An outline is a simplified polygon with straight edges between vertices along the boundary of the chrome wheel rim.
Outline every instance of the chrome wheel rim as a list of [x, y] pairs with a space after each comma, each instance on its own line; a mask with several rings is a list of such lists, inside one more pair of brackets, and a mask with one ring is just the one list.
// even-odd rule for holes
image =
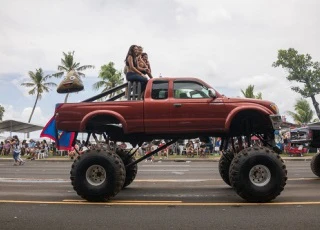
[[106, 172], [104, 168], [100, 165], [93, 165], [89, 167], [86, 172], [86, 179], [88, 182], [90, 184], [94, 186], [98, 186], [102, 184], [106, 181]]
[[256, 165], [250, 170], [249, 174], [250, 182], [257, 186], [261, 187], [266, 185], [270, 182], [271, 178], [271, 174], [269, 168], [263, 165]]

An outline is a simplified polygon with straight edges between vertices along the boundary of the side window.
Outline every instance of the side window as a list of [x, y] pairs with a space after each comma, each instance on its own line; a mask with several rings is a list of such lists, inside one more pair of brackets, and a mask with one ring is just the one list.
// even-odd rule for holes
[[152, 86], [152, 90], [151, 97], [153, 99], [159, 100], [163, 99], [167, 99], [168, 97], [168, 81], [154, 81]]
[[208, 88], [204, 86], [197, 82], [187, 81], [175, 81], [174, 84], [174, 98], [178, 98], [183, 99], [188, 98], [192, 99], [203, 98], [209, 98], [209, 93]]

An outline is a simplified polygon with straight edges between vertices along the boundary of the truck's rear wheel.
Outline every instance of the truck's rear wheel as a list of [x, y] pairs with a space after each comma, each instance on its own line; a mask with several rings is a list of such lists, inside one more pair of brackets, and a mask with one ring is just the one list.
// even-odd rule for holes
[[230, 171], [230, 181], [231, 185], [235, 190], [239, 196], [250, 202], [267, 202], [274, 199], [283, 191], [287, 178], [287, 170], [280, 156], [273, 151], [265, 147], [251, 147], [243, 150], [238, 153], [231, 162]]
[[231, 162], [234, 157], [234, 153], [231, 151], [227, 151], [223, 153], [222, 154], [219, 161], [219, 172], [221, 177], [226, 184], [231, 185], [230, 183], [229, 176], [229, 170], [231, 163]]
[[[126, 168], [126, 176], [125, 181], [123, 187], [124, 188], [131, 184], [134, 180], [136, 176], [138, 169], [138, 165], [136, 164], [134, 165], [133, 165], [128, 168]], [[135, 159], [132, 155], [131, 158], [128, 153], [124, 150], [120, 149], [117, 149], [116, 152], [122, 160], [125, 166], [135, 161]]]
[[114, 196], [121, 190], [125, 180], [125, 169], [122, 161], [119, 156], [111, 152], [98, 150], [93, 150], [85, 153], [77, 158], [74, 162], [71, 169], [70, 174], [70, 178], [74, 189], [78, 195], [87, 200], [94, 202], [105, 201]]
[[320, 153], [316, 153], [318, 154], [314, 155], [311, 161], [311, 169], [314, 174], [319, 177], [320, 177]]

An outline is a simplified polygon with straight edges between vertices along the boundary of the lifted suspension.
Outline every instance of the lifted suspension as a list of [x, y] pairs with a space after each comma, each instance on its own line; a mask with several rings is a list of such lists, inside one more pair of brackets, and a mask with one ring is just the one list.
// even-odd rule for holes
[[125, 166], [126, 168], [130, 168], [129, 167], [138, 163], [155, 154], [171, 145], [177, 141], [179, 139], [174, 139], [170, 141], [164, 145], [158, 148], [142, 157], [138, 159], [133, 162], [132, 162]]

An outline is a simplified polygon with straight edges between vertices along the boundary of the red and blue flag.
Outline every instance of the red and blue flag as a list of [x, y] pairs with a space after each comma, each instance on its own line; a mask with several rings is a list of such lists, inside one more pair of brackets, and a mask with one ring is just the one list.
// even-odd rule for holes
[[40, 135], [40, 137], [46, 137], [51, 139], [55, 141], [57, 149], [60, 150], [70, 150], [72, 149], [72, 145], [75, 137], [75, 132], [69, 132], [58, 130], [57, 131], [56, 125], [56, 121], [54, 116], [53, 116], [46, 125], [43, 129]]

